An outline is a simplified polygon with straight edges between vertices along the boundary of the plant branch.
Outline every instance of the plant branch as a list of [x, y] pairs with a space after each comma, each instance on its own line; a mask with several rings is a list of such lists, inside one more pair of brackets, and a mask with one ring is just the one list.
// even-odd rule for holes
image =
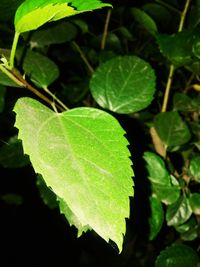
[[14, 66], [14, 60], [17, 46], [19, 38], [19, 36], [20, 34], [16, 32], [15, 33], [12, 45], [10, 57], [10, 67], [13, 68]]
[[41, 99], [51, 106], [56, 106], [59, 111], [64, 111], [63, 107], [60, 106], [56, 104], [50, 100], [44, 95], [31, 85], [24, 79], [22, 75], [13, 68], [11, 70], [12, 73], [19, 82], [21, 82], [21, 87], [27, 88], [30, 91], [36, 95]]
[[14, 82], [17, 83], [15, 84], [21, 87], [25, 87], [23, 83], [16, 78], [12, 73], [1, 64], [0, 65], [0, 70], [8, 77]]
[[[69, 110], [69, 108], [60, 100], [46, 87], [43, 87], [43, 88], [47, 94], [49, 94], [61, 107], [65, 110]], [[55, 107], [55, 104], [54, 105]]]
[[[173, 65], [171, 65], [169, 71], [168, 79], [167, 82], [166, 86], [165, 91], [163, 102], [161, 110], [161, 112], [166, 112], [167, 108], [168, 100], [169, 100], [169, 96], [171, 88], [171, 86], [175, 69], [175, 66]], [[181, 13], [180, 24], [179, 22], [178, 32], [181, 32], [183, 28], [186, 16], [189, 6], [191, 0], [186, 0], [186, 2], [183, 11]]]
[[108, 28], [111, 16], [112, 9], [110, 7], [107, 12], [106, 18], [105, 22], [104, 29], [101, 42], [101, 50], [104, 50], [105, 48], [106, 41], [108, 33]]
[[72, 43], [75, 48], [79, 53], [82, 59], [86, 65], [91, 75], [92, 73], [93, 75], [94, 70], [93, 68], [86, 57], [84, 53], [78, 44], [74, 41]]

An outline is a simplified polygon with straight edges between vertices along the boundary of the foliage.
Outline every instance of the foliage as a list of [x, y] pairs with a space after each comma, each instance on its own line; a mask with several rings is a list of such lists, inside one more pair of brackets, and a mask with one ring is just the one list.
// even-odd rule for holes
[[[2, 171], [13, 169], [18, 170], [35, 171], [37, 191], [46, 208], [65, 217], [70, 225], [76, 227], [78, 237], [87, 238], [92, 230], [122, 253], [105, 263], [102, 258], [89, 260], [90, 256], [86, 255], [86, 263], [80, 259], [80, 266], [137, 266], [200, 267], [198, 259], [200, 227], [199, 221], [200, 209], [200, 128], [199, 124], [200, 102], [200, 86], [199, 82], [200, 70], [200, 12], [200, 1], [189, 0], [181, 1], [164, 0], [146, 1], [107, 1], [91, 0], [87, 1], [75, 0], [68, 2], [64, 0], [34, 0], [18, 1], [8, 0], [0, 2], [1, 26], [0, 52], [1, 56], [0, 71], [0, 163]], [[12, 206], [16, 208], [23, 206], [23, 197], [17, 192], [3, 192], [1, 199], [6, 207]], [[108, 247], [104, 242], [102, 247]]]

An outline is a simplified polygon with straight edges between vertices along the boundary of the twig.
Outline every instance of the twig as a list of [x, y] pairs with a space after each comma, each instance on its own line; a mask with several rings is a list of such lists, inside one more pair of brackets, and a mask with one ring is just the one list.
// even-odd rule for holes
[[167, 147], [162, 141], [158, 135], [156, 129], [153, 127], [150, 128], [150, 133], [152, 140], [155, 150], [158, 154], [164, 158], [166, 158], [166, 149]]
[[[43, 88], [47, 94], [49, 94], [61, 107], [65, 110], [69, 110], [69, 108], [60, 100], [46, 87], [43, 87]], [[54, 105], [52, 106], [55, 106], [55, 102]]]
[[0, 65], [0, 70], [15, 83], [20, 87], [25, 87], [23, 83], [17, 79], [14, 75], [1, 64]]
[[74, 41], [72, 43], [75, 48], [79, 53], [82, 59], [86, 65], [91, 75], [92, 73], [93, 75], [94, 70], [93, 68], [86, 57], [84, 53], [78, 44]]
[[105, 48], [106, 41], [108, 33], [108, 28], [110, 20], [112, 10], [110, 7], [107, 12], [106, 18], [105, 22], [104, 29], [101, 42], [101, 50], [104, 50]]

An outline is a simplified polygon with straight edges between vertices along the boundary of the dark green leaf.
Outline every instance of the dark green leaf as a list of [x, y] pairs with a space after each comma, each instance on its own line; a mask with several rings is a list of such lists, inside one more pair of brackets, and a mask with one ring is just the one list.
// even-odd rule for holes
[[155, 118], [155, 127], [157, 132], [159, 136], [166, 145], [171, 146], [179, 146], [189, 141], [191, 137], [191, 135], [187, 125], [182, 119], [178, 113], [179, 112], [174, 112], [173, 111], [169, 112], [159, 113]]
[[199, 215], [200, 215], [200, 193], [194, 193], [190, 195], [189, 202], [191, 207], [194, 214]]
[[153, 194], [154, 192], [159, 200], [167, 205], [169, 205], [177, 201], [180, 196], [180, 186], [171, 185], [169, 186], [156, 183], [152, 182], [151, 182]]
[[57, 79], [59, 75], [59, 70], [56, 64], [47, 57], [40, 54], [39, 53], [28, 50], [23, 62], [23, 67], [25, 74], [29, 76], [29, 77], [38, 87], [42, 87], [43, 88], [47, 87]]
[[195, 217], [191, 216], [190, 219], [183, 224], [175, 226], [176, 231], [180, 232], [178, 233], [183, 233], [188, 231], [195, 227], [197, 225], [197, 221], [196, 221]]
[[188, 220], [192, 213], [192, 210], [190, 206], [188, 198], [187, 198], [183, 195], [174, 203], [168, 206], [167, 207], [166, 216], [167, 224], [170, 226], [176, 226], [182, 224]]
[[132, 7], [131, 12], [133, 15], [136, 21], [151, 34], [155, 36], [155, 35], [158, 31], [157, 26], [153, 19], [146, 13], [144, 11], [137, 8], [133, 8]]
[[20, 86], [18, 85], [12, 80], [4, 73], [0, 70], [0, 84], [5, 86], [18, 87]]
[[130, 153], [127, 147], [128, 142], [124, 136], [124, 131], [115, 118], [103, 111], [92, 108], [77, 108], [61, 113], [55, 113], [37, 101], [29, 98], [22, 98], [17, 101], [14, 110], [17, 114], [16, 119], [16, 127], [19, 128], [19, 138], [23, 140], [23, 145], [25, 152], [29, 155], [34, 168], [36, 172], [41, 174], [44, 179], [47, 186], [51, 187], [54, 193], [64, 201], [72, 212], [78, 219], [82, 226], [88, 225], [92, 228], [103, 238], [107, 241], [112, 240], [116, 243], [121, 251], [123, 239], [123, 235], [125, 232], [125, 218], [129, 216], [129, 196], [133, 196], [133, 183], [131, 177], [134, 175], [131, 167]]
[[0, 148], [0, 165], [1, 165], [5, 168], [20, 168], [25, 166], [29, 164], [30, 163], [29, 158], [26, 154], [25, 156], [24, 154], [21, 141], [16, 138], [18, 137], [13, 137], [9, 139], [9, 141], [2, 146]]
[[18, 206], [22, 205], [23, 201], [23, 199], [21, 195], [12, 193], [8, 193], [10, 194], [5, 194], [1, 196], [0, 195], [0, 199], [4, 201], [7, 205]]
[[42, 47], [47, 45], [64, 43], [72, 40], [76, 37], [77, 33], [77, 29], [72, 23], [68, 22], [64, 22], [57, 24], [45, 29], [38, 30], [33, 33], [31, 37], [30, 44], [31, 42], [31, 47]]
[[148, 221], [149, 221], [150, 231], [149, 235], [149, 239], [152, 240], [156, 237], [160, 230], [162, 226], [164, 218], [164, 215], [162, 205], [160, 201], [155, 197], [150, 197], [150, 209], [151, 215]]
[[181, 93], [175, 93], [174, 97], [173, 98], [173, 102], [174, 110], [189, 112], [194, 111], [196, 108], [195, 102], [194, 104], [193, 101], [188, 95]]
[[196, 29], [183, 30], [182, 32], [171, 35], [162, 34], [158, 34], [157, 37], [157, 41], [159, 45], [160, 49], [164, 56], [166, 56], [174, 65], [179, 66], [191, 63], [193, 60], [194, 56], [193, 51], [193, 47], [195, 43], [199, 42], [200, 38], [200, 33], [199, 29], [195, 28]]
[[156, 261], [155, 267], [199, 267], [199, 258], [197, 254], [193, 249], [188, 246], [181, 244], [173, 244], [173, 245], [162, 251], [161, 252]]
[[137, 57], [133, 56], [121, 56], [112, 59], [106, 62], [101, 64], [94, 73], [90, 83], [91, 92], [94, 98], [101, 107], [105, 108], [118, 113], [129, 113], [144, 109], [146, 107], [151, 103], [155, 89], [155, 75], [153, 70], [149, 64], [143, 60]]
[[0, 113], [3, 112], [5, 103], [5, 99], [6, 89], [4, 86], [0, 85]]
[[195, 156], [191, 159], [189, 167], [189, 170], [194, 179], [198, 182], [200, 182], [200, 156], [198, 155], [196, 156]]
[[15, 12], [18, 7], [24, 0], [1, 0], [0, 3], [0, 21], [7, 21], [11, 19], [13, 19]]

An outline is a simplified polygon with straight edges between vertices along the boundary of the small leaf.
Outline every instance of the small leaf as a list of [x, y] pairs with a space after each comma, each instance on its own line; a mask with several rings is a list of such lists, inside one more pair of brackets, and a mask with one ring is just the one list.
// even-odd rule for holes
[[182, 224], [188, 220], [192, 213], [192, 210], [189, 204], [189, 200], [185, 196], [181, 196], [176, 202], [168, 206], [167, 207], [166, 216], [167, 224], [170, 226], [176, 226]]
[[155, 35], [158, 31], [157, 26], [153, 19], [145, 12], [144, 11], [137, 8], [133, 8], [132, 7], [131, 12], [133, 15], [136, 21], [151, 34], [155, 36]]
[[31, 36], [31, 38], [30, 43], [32, 48], [35, 47], [41, 47], [53, 44], [59, 44], [67, 42], [72, 40], [76, 37], [77, 33], [77, 29], [72, 23], [68, 22], [64, 22], [57, 24], [50, 27], [46, 29], [41, 29], [34, 32], [33, 33]]
[[150, 209], [151, 215], [148, 221], [149, 221], [150, 231], [149, 235], [149, 239], [152, 240], [156, 237], [160, 230], [162, 226], [164, 219], [164, 214], [161, 202], [155, 197], [150, 197]]
[[171, 35], [161, 34], [157, 34], [157, 41], [159, 45], [160, 49], [164, 56], [166, 56], [171, 62], [173, 64], [178, 67], [182, 65], [185, 65], [193, 62], [194, 58], [194, 55], [192, 50], [195, 43], [199, 41], [200, 37], [199, 29], [195, 27], [195, 29], [184, 30], [181, 32]]
[[76, 108], [66, 112], [60, 113], [55, 113], [35, 100], [28, 98], [22, 98], [17, 101], [14, 110], [17, 114], [16, 119], [16, 127], [19, 128], [19, 138], [23, 140], [24, 151], [29, 155], [36, 172], [41, 174], [46, 183], [60, 199], [64, 201], [74, 215], [78, 219], [82, 226], [89, 226], [108, 242], [110, 238], [118, 245], [120, 252], [122, 248], [123, 236], [125, 232], [125, 218], [129, 217], [129, 196], [133, 196], [133, 184], [132, 180], [133, 172], [131, 167], [130, 154], [127, 147], [128, 143], [124, 136], [124, 131], [115, 118], [103, 111], [92, 108]]
[[0, 165], [1, 165], [5, 168], [20, 168], [25, 166], [29, 164], [30, 163], [29, 158], [27, 155], [24, 155], [21, 141], [16, 138], [18, 137], [15, 136], [9, 139], [4, 145], [0, 147]]
[[200, 215], [200, 193], [194, 193], [190, 195], [189, 202], [191, 207], [194, 214], [199, 215]]
[[195, 156], [191, 159], [189, 167], [189, 170], [191, 174], [196, 181], [200, 183], [200, 156], [198, 155], [196, 156]]
[[199, 267], [199, 258], [197, 254], [191, 247], [181, 244], [173, 244], [173, 245], [169, 247], [162, 251], [161, 252], [159, 256], [157, 257], [155, 267]]
[[155, 118], [155, 127], [158, 134], [163, 141], [164, 142], [169, 146], [179, 146], [183, 144], [184, 144], [190, 140], [191, 136], [190, 132], [186, 123], [185, 123], [177, 112], [170, 111], [170, 112], [159, 113]]
[[5, 99], [6, 89], [4, 86], [0, 85], [0, 113], [3, 112], [5, 103]]
[[25, 72], [25, 74], [29, 76], [29, 77], [38, 87], [42, 87], [43, 88], [47, 87], [57, 79], [59, 75], [59, 70], [56, 64], [47, 57], [40, 54], [39, 53], [28, 50], [24, 59], [23, 64], [23, 68]]
[[17, 33], [20, 33], [36, 29], [48, 22], [56, 21], [61, 19], [67, 17], [87, 11], [89, 11], [103, 7], [112, 5], [102, 3], [98, 0], [80, 1], [82, 0], [71, 0], [70, 3], [65, 0], [39, 0], [35, 1], [29, 0], [25, 0], [20, 6], [17, 10], [15, 17], [15, 29]]
[[149, 64], [143, 60], [135, 56], [120, 56], [107, 61], [99, 66], [93, 75], [90, 84], [91, 92], [94, 98], [101, 107], [105, 108], [118, 113], [128, 113], [135, 112], [141, 110], [145, 108], [151, 103], [155, 89], [155, 75], [153, 70]]
[[180, 196], [180, 186], [176, 186], [172, 185], [169, 186], [156, 183], [152, 182], [151, 181], [152, 189], [153, 192], [161, 202], [167, 205], [169, 205], [177, 201]]
[[183, 111], [188, 112], [195, 111], [196, 106], [192, 99], [187, 95], [182, 93], [175, 93], [174, 97], [173, 98], [173, 102], [174, 110]]

